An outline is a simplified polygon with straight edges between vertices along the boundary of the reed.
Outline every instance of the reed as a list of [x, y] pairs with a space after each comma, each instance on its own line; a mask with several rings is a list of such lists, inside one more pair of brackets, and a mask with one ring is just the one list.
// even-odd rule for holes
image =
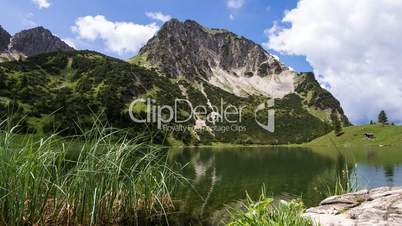
[[57, 134], [41, 137], [33, 135], [26, 135], [22, 136], [15, 133], [18, 127], [9, 127], [4, 121], [0, 133], [0, 224], [9, 225], [115, 225], [119, 224], [134, 225], [152, 225], [156, 222], [167, 222], [168, 215], [174, 208], [171, 195], [176, 185], [183, 182], [184, 178], [169, 168], [166, 162], [166, 151], [158, 147], [138, 142], [139, 139], [131, 139], [122, 131], [96, 126], [90, 131], [81, 136], [66, 138], [59, 138]]

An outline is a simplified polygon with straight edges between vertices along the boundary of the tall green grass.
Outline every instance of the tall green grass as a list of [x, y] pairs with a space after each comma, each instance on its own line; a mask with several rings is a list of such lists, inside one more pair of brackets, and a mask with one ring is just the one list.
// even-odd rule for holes
[[338, 148], [336, 143], [333, 139], [329, 137], [328, 139], [331, 144], [338, 153], [335, 177], [329, 177], [331, 179], [321, 182], [319, 192], [320, 190], [320, 194], [324, 196], [324, 198], [331, 196], [335, 196], [358, 191], [360, 188], [357, 177], [356, 170], [351, 167], [347, 160], [343, 155]]
[[302, 216], [305, 210], [305, 208], [301, 200], [292, 200], [288, 202], [284, 201], [276, 202], [275, 204], [274, 199], [267, 198], [263, 189], [262, 193], [258, 200], [252, 200], [248, 194], [246, 200], [242, 204], [241, 208], [230, 212], [231, 218], [233, 220], [225, 225], [230, 226], [297, 226], [312, 226], [313, 222], [309, 219], [307, 219]]
[[338, 174], [333, 182], [327, 182], [327, 184], [324, 184], [324, 188], [322, 190], [325, 197], [340, 195], [342, 195], [348, 193], [356, 192], [361, 189], [360, 188], [358, 184], [356, 172], [353, 169], [351, 172], [346, 163], [344, 171], [343, 169], [339, 174], [338, 172]]
[[172, 200], [170, 195], [177, 184], [183, 182], [183, 178], [167, 166], [165, 151], [155, 146], [139, 143], [134, 139], [130, 139], [121, 131], [111, 129], [95, 127], [90, 131], [81, 136], [67, 139], [52, 135], [43, 137], [15, 135], [16, 127], [6, 129], [3, 122], [3, 128], [0, 132], [0, 225], [115, 225], [119, 224], [130, 225], [151, 225], [162, 222], [166, 222], [169, 214], [174, 208]]

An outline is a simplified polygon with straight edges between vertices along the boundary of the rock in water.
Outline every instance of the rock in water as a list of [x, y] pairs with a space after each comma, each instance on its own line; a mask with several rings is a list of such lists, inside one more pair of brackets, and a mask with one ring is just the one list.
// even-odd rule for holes
[[398, 226], [402, 225], [402, 187], [397, 187], [393, 188], [387, 187], [383, 187], [370, 190], [363, 190], [358, 192], [345, 194], [343, 195], [330, 197], [322, 201], [318, 207], [311, 208], [306, 211], [305, 216], [310, 218], [315, 222], [323, 226], [372, 226], [376, 225]]

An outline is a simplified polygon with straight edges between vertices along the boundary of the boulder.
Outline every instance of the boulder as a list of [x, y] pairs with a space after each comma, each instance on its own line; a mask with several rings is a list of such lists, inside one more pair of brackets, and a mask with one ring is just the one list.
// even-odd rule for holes
[[402, 225], [402, 187], [381, 187], [375, 189], [359, 191], [342, 195], [329, 197], [321, 202], [319, 206], [308, 209], [304, 215], [304, 216], [313, 220], [317, 225], [326, 226], [343, 226], [354, 225], [363, 226], [382, 225], [393, 226]]

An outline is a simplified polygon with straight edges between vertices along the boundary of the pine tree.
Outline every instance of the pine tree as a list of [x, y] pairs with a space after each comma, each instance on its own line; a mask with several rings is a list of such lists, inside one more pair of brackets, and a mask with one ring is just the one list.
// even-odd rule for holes
[[331, 115], [331, 117], [333, 124], [334, 131], [336, 136], [339, 136], [343, 134], [341, 122], [340, 121], [337, 113], [335, 112], [334, 111]]
[[378, 118], [378, 122], [382, 124], [383, 124], [383, 125], [388, 123], [388, 118], [384, 110], [382, 110], [379, 114]]

